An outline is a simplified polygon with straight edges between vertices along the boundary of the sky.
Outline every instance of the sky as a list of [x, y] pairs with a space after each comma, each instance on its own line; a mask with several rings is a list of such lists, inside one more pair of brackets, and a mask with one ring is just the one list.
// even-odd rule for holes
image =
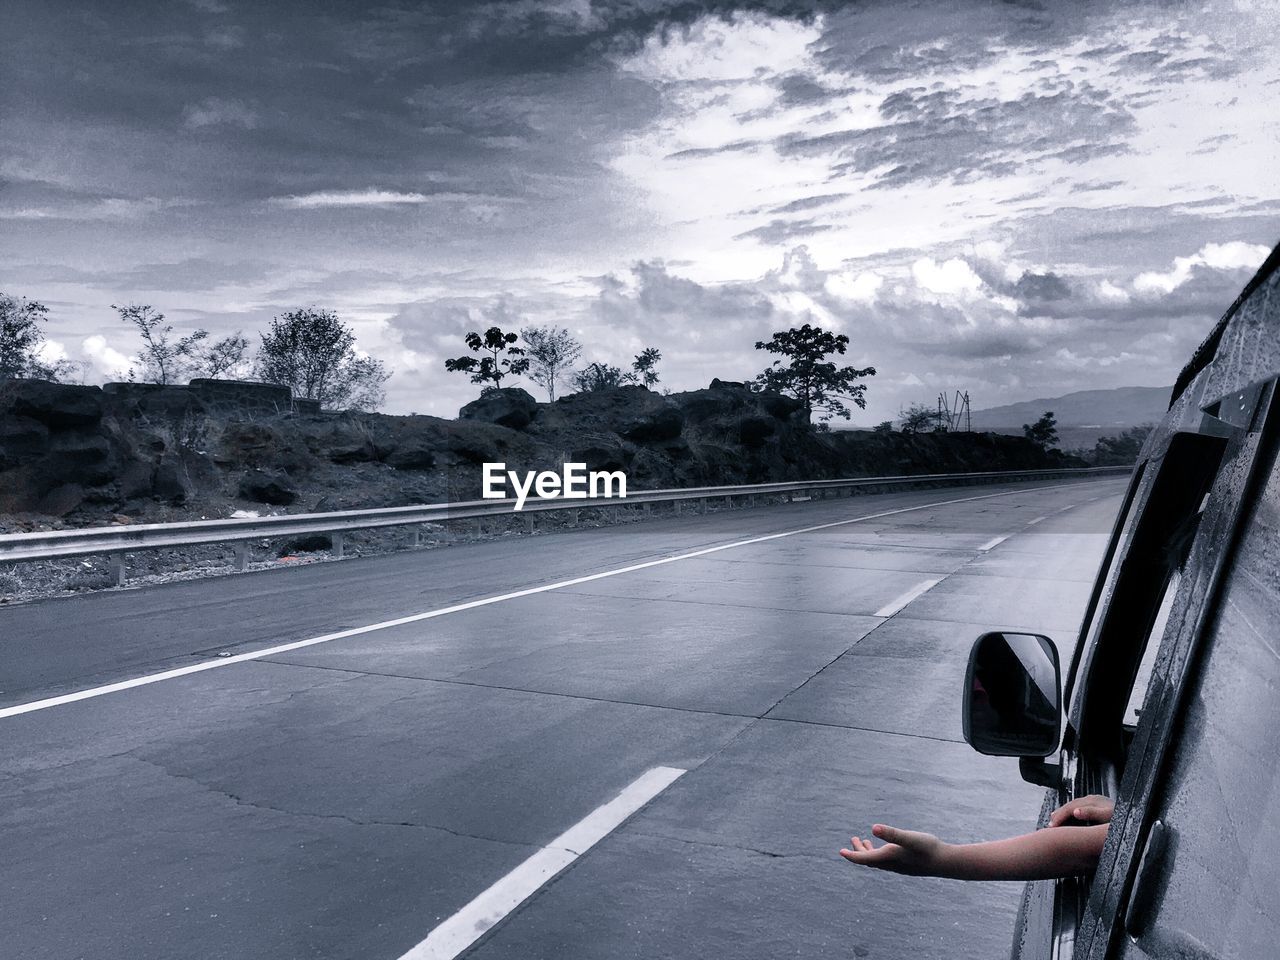
[[258, 335], [277, 314], [305, 305], [332, 309], [355, 330], [360, 348], [393, 368], [385, 411], [453, 416], [479, 389], [443, 366], [472, 328], [563, 325], [584, 343], [583, 360], [626, 365], [645, 346], [662, 350], [661, 386], [679, 390], [754, 377], [770, 360], [753, 343], [806, 321], [849, 336], [848, 363], [878, 368], [854, 425], [871, 425], [945, 392], [968, 389], [975, 409], [1084, 389], [1167, 385], [1280, 237], [1278, 0], [1186, 3], [897, 2], [586, 0], [372, 4], [334, 0], [164, 0], [106, 4], [59, 0], [7, 0], [0, 15], [0, 290], [48, 305], [49, 356], [79, 360], [88, 383], [118, 378], [137, 344], [111, 305], [151, 303], [179, 329]]

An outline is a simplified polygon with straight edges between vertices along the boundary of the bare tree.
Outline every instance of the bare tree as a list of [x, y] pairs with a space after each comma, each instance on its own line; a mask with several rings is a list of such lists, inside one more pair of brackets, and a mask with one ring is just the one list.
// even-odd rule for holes
[[946, 414], [935, 408], [926, 406], [922, 404], [913, 404], [905, 411], [900, 411], [901, 427], [903, 433], [917, 433], [941, 431], [945, 429]]
[[247, 373], [250, 365], [248, 355], [249, 340], [238, 331], [233, 334], [223, 338], [198, 351], [194, 363], [195, 372], [204, 377], [211, 378], [242, 379]]
[[556, 385], [566, 377], [570, 368], [580, 358], [582, 346], [567, 329], [558, 327], [530, 327], [522, 330], [520, 335], [526, 345], [529, 368], [527, 374], [532, 381], [547, 390], [551, 403], [555, 400]]
[[130, 304], [124, 307], [112, 304], [122, 321], [133, 325], [142, 339], [143, 345], [128, 372], [129, 379], [165, 385], [175, 384], [187, 380], [195, 366], [197, 346], [209, 336], [206, 330], [198, 329], [186, 336], [174, 340], [173, 335], [174, 329], [171, 324], [166, 324], [164, 315], [149, 305]]
[[384, 385], [391, 375], [382, 362], [356, 353], [354, 333], [331, 311], [308, 307], [287, 312], [273, 319], [269, 331], [263, 335], [257, 361], [256, 375], [264, 381], [289, 386], [295, 398], [317, 400], [324, 408], [375, 410], [385, 399]]
[[17, 378], [56, 380], [71, 372], [72, 365], [64, 360], [50, 362], [41, 357], [41, 351], [47, 341], [40, 327], [47, 319], [48, 310], [42, 303], [0, 293], [0, 379]]

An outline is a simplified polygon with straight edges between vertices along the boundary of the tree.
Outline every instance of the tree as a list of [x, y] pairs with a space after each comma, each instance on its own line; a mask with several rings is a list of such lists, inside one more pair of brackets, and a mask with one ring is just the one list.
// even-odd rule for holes
[[564, 379], [570, 367], [580, 358], [582, 346], [566, 329], [558, 327], [530, 327], [521, 330], [521, 336], [525, 343], [529, 362], [528, 376], [535, 383], [547, 390], [551, 403], [555, 400], [556, 384]]
[[1056, 428], [1056, 420], [1052, 411], [1044, 413], [1034, 424], [1023, 424], [1024, 435], [1038, 445], [1046, 449], [1058, 443], [1058, 436]]
[[901, 428], [903, 433], [919, 433], [943, 430], [947, 415], [935, 407], [929, 407], [922, 404], [913, 404], [904, 411], [900, 411]]
[[392, 374], [381, 361], [356, 353], [354, 333], [332, 311], [309, 307], [287, 312], [273, 319], [269, 331], [263, 335], [258, 355], [256, 374], [261, 380], [290, 387], [294, 397], [318, 401], [323, 408], [334, 409], [375, 410], [385, 399], [384, 384]]
[[755, 348], [781, 355], [755, 381], [760, 388], [789, 394], [801, 400], [807, 422], [812, 422], [813, 410], [818, 409], [825, 413], [824, 420], [833, 415], [849, 419], [851, 415], [842, 397], [865, 409], [865, 384], [855, 384], [856, 380], [877, 373], [874, 367], [857, 368], [850, 366], [839, 367], [826, 358], [833, 354], [845, 354], [849, 340], [848, 336], [828, 332], [806, 323], [801, 327], [774, 333], [770, 341], [758, 341]]
[[176, 384], [188, 379], [196, 363], [197, 346], [209, 336], [207, 330], [199, 329], [184, 337], [173, 339], [174, 326], [165, 323], [164, 315], [149, 305], [132, 304], [121, 306], [113, 305], [121, 320], [134, 326], [142, 339], [143, 344], [127, 374], [129, 379], [164, 385]]
[[873, 428], [873, 432], [881, 434], [889, 434], [893, 432], [893, 420], [887, 420], [879, 423]]
[[480, 384], [491, 383], [495, 389], [500, 389], [503, 377], [525, 374], [530, 366], [530, 360], [523, 349], [514, 345], [518, 339], [516, 333], [504, 333], [498, 326], [491, 326], [482, 336], [474, 331], [466, 334], [465, 342], [474, 353], [488, 354], [480, 357], [464, 356], [445, 360], [447, 371], [469, 373], [471, 382]]
[[661, 353], [657, 348], [649, 347], [636, 356], [632, 366], [632, 371], [638, 382], [647, 387], [651, 387], [659, 383], [659, 376], [656, 369], [656, 364], [661, 358]]
[[635, 374], [623, 372], [619, 367], [604, 363], [593, 362], [581, 370], [575, 372], [571, 378], [574, 387], [580, 392], [594, 392], [636, 383]]
[[249, 365], [248, 353], [249, 341], [238, 330], [236, 333], [223, 338], [203, 349], [196, 352], [194, 363], [194, 372], [203, 377], [214, 379], [220, 378], [239, 379], [247, 374]]
[[0, 293], [0, 379], [13, 378], [56, 380], [70, 372], [73, 366], [66, 360], [48, 361], [42, 357], [42, 350], [47, 342], [40, 325], [47, 321], [48, 309], [40, 302]]
[[1154, 428], [1153, 424], [1148, 423], [1132, 427], [1114, 436], [1104, 436], [1097, 439], [1091, 455], [1087, 458], [1096, 466], [1126, 465], [1135, 463], [1147, 438]]

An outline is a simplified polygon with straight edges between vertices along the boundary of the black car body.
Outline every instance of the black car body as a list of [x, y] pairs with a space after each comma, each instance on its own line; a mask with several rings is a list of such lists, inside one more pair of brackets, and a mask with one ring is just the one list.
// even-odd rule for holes
[[[969, 738], [983, 752], [1022, 755], [1023, 777], [1048, 788], [1040, 823], [1060, 804], [1091, 793], [1113, 797], [1116, 811], [1094, 876], [1027, 884], [1015, 934], [1014, 960], [1088, 960], [1149, 958], [1260, 960], [1280, 956], [1280, 467], [1276, 453], [1280, 440], [1280, 247], [1276, 249], [1181, 373], [1167, 414], [1145, 442], [1113, 531], [1074, 650], [1064, 650], [1065, 680], [1049, 717], [1061, 720], [1061, 744], [1044, 759], [1044, 745], [1002, 750], [1011, 742]], [[1008, 679], [1007, 695], [1031, 684], [1021, 677]]]

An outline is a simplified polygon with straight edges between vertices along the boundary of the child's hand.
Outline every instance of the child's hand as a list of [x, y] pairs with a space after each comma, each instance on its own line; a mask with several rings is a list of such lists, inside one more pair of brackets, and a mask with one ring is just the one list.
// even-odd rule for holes
[[851, 838], [851, 849], [840, 849], [840, 855], [851, 862], [896, 873], [911, 875], [936, 875], [946, 845], [932, 834], [901, 829], [876, 823], [872, 829], [873, 835], [885, 841], [885, 845], [875, 848], [870, 839]]
[[1114, 803], [1111, 799], [1098, 795], [1089, 795], [1069, 802], [1060, 807], [1051, 814], [1048, 826], [1053, 827], [1062, 826], [1073, 819], [1081, 823], [1090, 824], [1108, 823], [1113, 816]]

